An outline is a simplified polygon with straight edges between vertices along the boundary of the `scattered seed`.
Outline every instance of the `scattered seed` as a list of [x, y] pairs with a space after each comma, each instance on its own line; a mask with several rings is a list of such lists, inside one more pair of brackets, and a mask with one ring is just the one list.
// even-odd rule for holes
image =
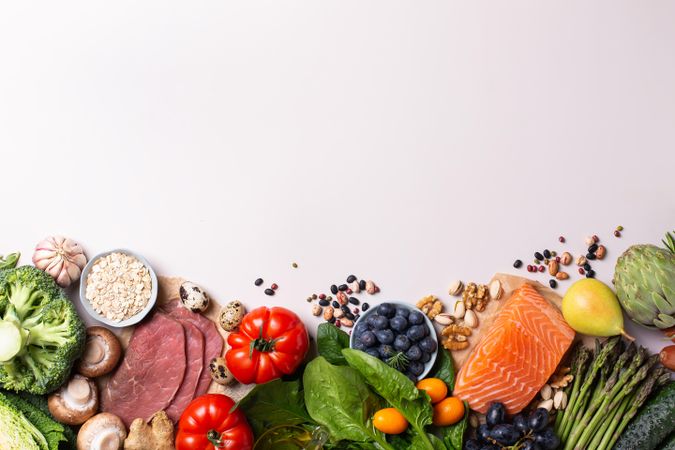
[[330, 290], [333, 295], [336, 295], [338, 291], [338, 289], [336, 285], [334, 284], [330, 286]]
[[569, 276], [566, 272], [562, 271], [559, 271], [555, 276], [556, 279], [559, 280], [565, 280], [569, 278]]
[[598, 244], [595, 244], [595, 243], [588, 247], [588, 252], [590, 253], [594, 253], [596, 252], [598, 248]]
[[585, 242], [587, 246], [589, 246], [596, 242], [594, 241], [593, 236], [588, 236], [585, 238]]
[[559, 236], [558, 240], [560, 241], [558, 242], [565, 243], [565, 237], [561, 235], [562, 236]]
[[553, 407], [553, 399], [549, 399], [541, 402], [537, 405], [537, 408], [543, 408], [550, 412]]
[[346, 280], [347, 283], [351, 283], [357, 280], [357, 278], [356, 276], [352, 274], [353, 275], [349, 275]]
[[556, 251], [552, 251], [550, 252], [552, 257], [556, 257], [557, 256], [557, 252]]
[[321, 300], [318, 302], [320, 306], [327, 306], [331, 303], [329, 301], [324, 299], [325, 300]]
[[546, 258], [544, 260], [544, 265], [548, 265], [550, 263], [550, 259]]
[[551, 279], [550, 281], [549, 279], [549, 284], [551, 288], [555, 289], [557, 286], [557, 281], [555, 279]]
[[543, 256], [548, 259], [549, 258], [551, 257], [551, 253], [550, 250], [546, 249], [543, 252]]
[[367, 311], [370, 307], [371, 306], [367, 303], [363, 303], [361, 307], [361, 308], [363, 312]]
[[518, 259], [513, 263], [513, 267], [516, 268], [520, 268], [522, 265], [522, 261]]
[[345, 317], [350, 320], [354, 320], [355, 319], [355, 315], [350, 311], [346, 312], [345, 313]]
[[585, 274], [585, 270], [583, 268], [579, 268], [578, 270], [579, 274], [583, 275]]
[[336, 320], [335, 325], [336, 327], [340, 328], [341, 326], [341, 322], [340, 320]]
[[476, 328], [478, 325], [478, 319], [476, 314], [473, 310], [469, 310], [465, 312], [464, 320], [464, 324], [470, 328]]
[[586, 257], [582, 255], [581, 255], [577, 258], [576, 263], [578, 266], [582, 266], [587, 263]]
[[535, 251], [534, 256], [535, 259], [540, 261], [544, 259], [544, 257], [540, 252], [536, 252]]
[[586, 277], [589, 278], [594, 278], [595, 276], [595, 272], [594, 270], [590, 270], [586, 272]]
[[446, 326], [451, 324], [454, 323], [455, 318], [451, 315], [446, 313], [442, 313], [440, 314], [439, 314], [434, 317], [434, 321], [441, 325]]
[[322, 307], [318, 305], [313, 305], [312, 309], [312, 313], [314, 316], [318, 316], [322, 314]]
[[329, 323], [334, 323], [332, 324], [336, 323], [336, 318], [334, 317], [329, 317], [331, 318], [326, 321]]
[[360, 303], [359, 299], [358, 299], [355, 297], [349, 297], [349, 303], [350, 303], [354, 305], [359, 305]]
[[620, 225], [621, 226], [617, 226], [616, 228], [617, 229], [615, 230], [620, 232], [624, 230], [624, 227]]
[[359, 308], [355, 308], [351, 311], [355, 314], [359, 314], [360, 310]]
[[556, 262], [560, 263], [561, 261], [561, 257], [557, 256], [556, 255], [555, 260]]
[[[355, 322], [355, 321], [359, 320], [360, 316], [360, 314], [355, 314], [353, 321]], [[351, 332], [350, 333], [351, 335]]]
[[547, 400], [551, 398], [553, 393], [551, 386], [549, 384], [545, 384], [541, 390], [540, 395], [543, 400]]
[[354, 292], [349, 288], [345, 291], [344, 292], [348, 295], [350, 295]]
[[364, 280], [359, 280], [359, 286], [360, 290], [365, 290], [366, 288], [366, 281]]
[[256, 279], [254, 283], [256, 285], [254, 286], [259, 286], [263, 284], [264, 280], [261, 278], [257, 278], [259, 279]]
[[332, 301], [331, 305], [335, 308], [340, 308], [340, 304], [336, 301]]
[[312, 300], [313, 300], [311, 296], [307, 297], [306, 301], [308, 302], [312, 302]]
[[538, 268], [539, 273], [540, 272], [544, 272], [545, 271], [545, 267], [542, 265], [541, 264]]
[[489, 288], [489, 293], [491, 299], [498, 300], [502, 297], [503, 292], [500, 280], [494, 280], [490, 283]]
[[593, 241], [593, 243], [598, 243], [599, 241], [599, 237], [597, 235], [593, 235], [592, 237]]
[[586, 270], [591, 270], [591, 266], [588, 262], [584, 264], [583, 267]]
[[325, 299], [326, 297], [327, 296], [323, 293], [319, 294], [318, 298], [321, 299]]
[[346, 291], [348, 288], [349, 287], [345, 284], [341, 284], [337, 289], [340, 291]]
[[457, 296], [461, 294], [463, 289], [463, 285], [462, 281], [458, 280], [454, 280], [451, 284], [449, 288], [449, 294], [453, 296]]
[[555, 409], [560, 410], [558, 409], [563, 409], [566, 407], [567, 401], [565, 392], [562, 390], [558, 390], [555, 394], [553, 398], [553, 405]]
[[278, 289], [278, 285], [275, 283], [274, 282], [271, 286], [271, 289], [276, 290]]
[[269, 296], [273, 296], [275, 293], [276, 292], [272, 289], [269, 288], [265, 289], [264, 293]]
[[621, 236], [621, 232], [619, 230], [615, 230], [614, 232], [614, 236], [618, 238], [619, 237]]
[[372, 280], [368, 280], [366, 283], [366, 285], [365, 289], [367, 293], [372, 295], [378, 292], [379, 292], [379, 288], [377, 286]]
[[588, 253], [584, 256], [586, 256], [586, 259], [590, 260], [594, 260], [596, 259], [596, 255], [593, 253]]
[[572, 255], [568, 252], [564, 252], [561, 257], [561, 258], [560, 262], [564, 265], [569, 265], [572, 261]]
[[596, 257], [601, 260], [605, 258], [606, 252], [607, 251], [605, 246], [601, 245], [600, 245], [595, 253]]
[[292, 265], [293, 268], [298, 268], [298, 264], [295, 262], [293, 262]]
[[329, 301], [333, 299], [333, 297], [329, 295], [330, 296], [326, 296], [326, 300], [330, 300]]

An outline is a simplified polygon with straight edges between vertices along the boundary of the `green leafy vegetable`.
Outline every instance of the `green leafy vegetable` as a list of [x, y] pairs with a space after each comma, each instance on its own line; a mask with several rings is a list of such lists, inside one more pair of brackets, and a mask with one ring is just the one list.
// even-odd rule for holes
[[[349, 365], [361, 373], [367, 382], [375, 391], [403, 414], [410, 424], [417, 436], [413, 435], [412, 448], [419, 448], [432, 450], [436, 448], [425, 431], [425, 426], [432, 424], [433, 412], [429, 398], [427, 394], [418, 390], [411, 380], [398, 371], [389, 367], [378, 359], [358, 350], [344, 348], [343, 353]], [[421, 442], [422, 447], [416, 447], [416, 441]]]
[[323, 323], [318, 326], [317, 335], [317, 339], [318, 353], [326, 359], [329, 363], [337, 365], [346, 365], [346, 361], [341, 351], [345, 348], [349, 348], [349, 335], [345, 332], [341, 330], [331, 323]]
[[450, 392], [454, 389], [455, 377], [455, 370], [453, 361], [450, 352], [444, 348], [439, 348], [437, 358], [431, 371], [429, 377], [433, 377], [438, 378], [444, 381], [448, 387], [448, 391]]
[[307, 365], [303, 378], [303, 382], [305, 389], [305, 403], [310, 416], [318, 423], [326, 427], [334, 438], [339, 440], [344, 439], [360, 442], [372, 441], [376, 448], [386, 450], [393, 449], [386, 441], [383, 435], [375, 430], [370, 423], [370, 418], [379, 405], [378, 399], [367, 387], [362, 376], [355, 370], [349, 367], [332, 365], [324, 357], [319, 356]]
[[49, 450], [57, 450], [65, 447], [68, 443], [68, 439], [66, 435], [66, 431], [67, 427], [54, 420], [51, 416], [32, 404], [15, 394], [5, 392], [1, 394], [5, 400], [22, 413], [39, 431], [46, 441]]
[[0, 270], [6, 270], [15, 268], [18, 261], [20, 257], [20, 253], [16, 252], [17, 253], [12, 253], [4, 257], [0, 254]]
[[0, 393], [0, 428], [2, 435], [0, 443], [5, 448], [32, 450], [50, 450], [48, 442], [38, 428], [4, 395]]

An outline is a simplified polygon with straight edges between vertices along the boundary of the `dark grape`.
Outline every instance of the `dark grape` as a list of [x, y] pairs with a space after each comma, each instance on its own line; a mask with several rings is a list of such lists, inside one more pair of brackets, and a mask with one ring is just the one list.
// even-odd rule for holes
[[491, 427], [504, 422], [506, 411], [503, 403], [495, 402], [490, 405], [487, 412], [486, 416], [486, 420], [487, 424]]
[[406, 330], [408, 326], [408, 322], [406, 318], [401, 316], [395, 316], [389, 320], [389, 325], [391, 329], [399, 332], [402, 332]]
[[468, 439], [464, 444], [464, 450], [479, 450], [481, 449], [481, 445], [477, 440], [473, 439]]
[[425, 322], [424, 317], [424, 316], [421, 312], [417, 310], [414, 310], [409, 313], [408, 320], [408, 322], [413, 325], [419, 325]]
[[560, 444], [560, 440], [555, 434], [552, 428], [546, 428], [542, 430], [535, 433], [534, 438], [534, 442], [544, 449], [547, 450], [552, 450], [557, 449]]
[[547, 426], [549, 418], [549, 414], [547, 410], [543, 408], [536, 408], [530, 415], [528, 419], [528, 424], [529, 428], [535, 431], [539, 431], [544, 429]]
[[529, 428], [527, 421], [527, 420], [524, 415], [520, 414], [517, 414], [513, 419], [512, 424], [513, 422], [514, 427], [522, 434], [526, 434], [528, 432]]
[[406, 335], [398, 335], [395, 339], [393, 344], [395, 349], [401, 351], [407, 351], [410, 347], [412, 343], [411, 342]]
[[396, 311], [394, 306], [392, 304], [388, 303], [383, 303], [379, 305], [377, 309], [377, 313], [381, 316], [383, 316], [388, 319], [394, 317]]
[[389, 344], [393, 343], [394, 339], [394, 334], [392, 330], [387, 329], [383, 329], [381, 330], [376, 330], [374, 333], [377, 340], [382, 344]]
[[501, 450], [499, 446], [495, 444], [486, 444], [481, 447], [481, 450]]
[[507, 446], [515, 444], [519, 438], [519, 434], [513, 425], [509, 424], [501, 423], [494, 426], [490, 433], [490, 435], [494, 440], [503, 445], [507, 445]]
[[490, 429], [489, 425], [485, 424], [480, 424], [477, 430], [477, 436], [480, 442], [484, 443], [489, 442], [488, 439], [490, 436]]
[[358, 340], [359, 341], [366, 347], [371, 347], [375, 345], [376, 343], [376, 338], [375, 334], [371, 331], [367, 331], [362, 333]]
[[524, 442], [520, 448], [520, 450], [541, 450], [541, 447], [533, 441], [529, 440], [528, 440]]
[[430, 336], [426, 336], [428, 337], [423, 338], [419, 343], [421, 350], [428, 353], [432, 353], [436, 350], [437, 346], [437, 345], [436, 341]]

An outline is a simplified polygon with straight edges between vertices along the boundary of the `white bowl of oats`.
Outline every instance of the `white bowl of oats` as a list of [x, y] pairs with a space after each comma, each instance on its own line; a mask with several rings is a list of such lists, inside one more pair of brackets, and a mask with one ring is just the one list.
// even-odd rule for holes
[[101, 253], [90, 259], [82, 273], [80, 285], [80, 300], [85, 310], [95, 319], [109, 326], [119, 328], [133, 325], [141, 321], [153, 308], [157, 299], [158, 291], [158, 284], [156, 274], [145, 258], [138, 254], [125, 249], [117, 249]]

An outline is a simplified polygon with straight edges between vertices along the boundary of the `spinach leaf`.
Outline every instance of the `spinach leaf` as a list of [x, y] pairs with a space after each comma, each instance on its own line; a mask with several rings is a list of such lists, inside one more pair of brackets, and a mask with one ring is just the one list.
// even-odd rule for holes
[[323, 323], [318, 326], [317, 335], [317, 339], [318, 353], [325, 358], [329, 363], [337, 365], [346, 365], [346, 361], [341, 352], [342, 349], [349, 347], [349, 335], [331, 323]]
[[297, 425], [304, 423], [311, 423], [312, 421], [305, 407], [304, 396], [300, 380], [289, 381], [275, 380], [267, 383], [258, 385], [245, 396], [238, 404], [247, 417], [253, 429], [255, 435], [258, 436], [273, 427]]
[[449, 450], [463, 450], [463, 443], [464, 435], [468, 426], [469, 406], [467, 402], [464, 402], [465, 410], [464, 418], [455, 424], [445, 427], [435, 427], [438, 434], [442, 438], [445, 445]]
[[20, 253], [16, 252], [17, 253], [12, 253], [4, 257], [0, 254], [0, 270], [3, 270], [15, 268], [20, 257]]
[[444, 348], [439, 348], [437, 358], [431, 371], [429, 377], [433, 377], [438, 378], [444, 381], [448, 387], [449, 393], [454, 389], [455, 377], [455, 373], [454, 364], [450, 352]]
[[[425, 392], [420, 392], [412, 381], [400, 372], [388, 366], [378, 359], [358, 350], [350, 349], [344, 349], [342, 352], [350, 366], [357, 370], [362, 374], [366, 381], [375, 391], [403, 414], [417, 435], [413, 434], [413, 448], [436, 450], [423, 427], [432, 423], [433, 413], [429, 397]], [[416, 439], [421, 443], [421, 447], [414, 446]]]
[[377, 449], [388, 450], [393, 450], [382, 434], [374, 430], [369, 421], [374, 411], [380, 407], [379, 400], [368, 388], [359, 372], [347, 366], [337, 366], [330, 364], [324, 357], [320, 356], [309, 363], [306, 367], [303, 378], [303, 382], [305, 389], [305, 403], [310, 416], [318, 423], [326, 427], [334, 438], [362, 442], [372, 441]]

